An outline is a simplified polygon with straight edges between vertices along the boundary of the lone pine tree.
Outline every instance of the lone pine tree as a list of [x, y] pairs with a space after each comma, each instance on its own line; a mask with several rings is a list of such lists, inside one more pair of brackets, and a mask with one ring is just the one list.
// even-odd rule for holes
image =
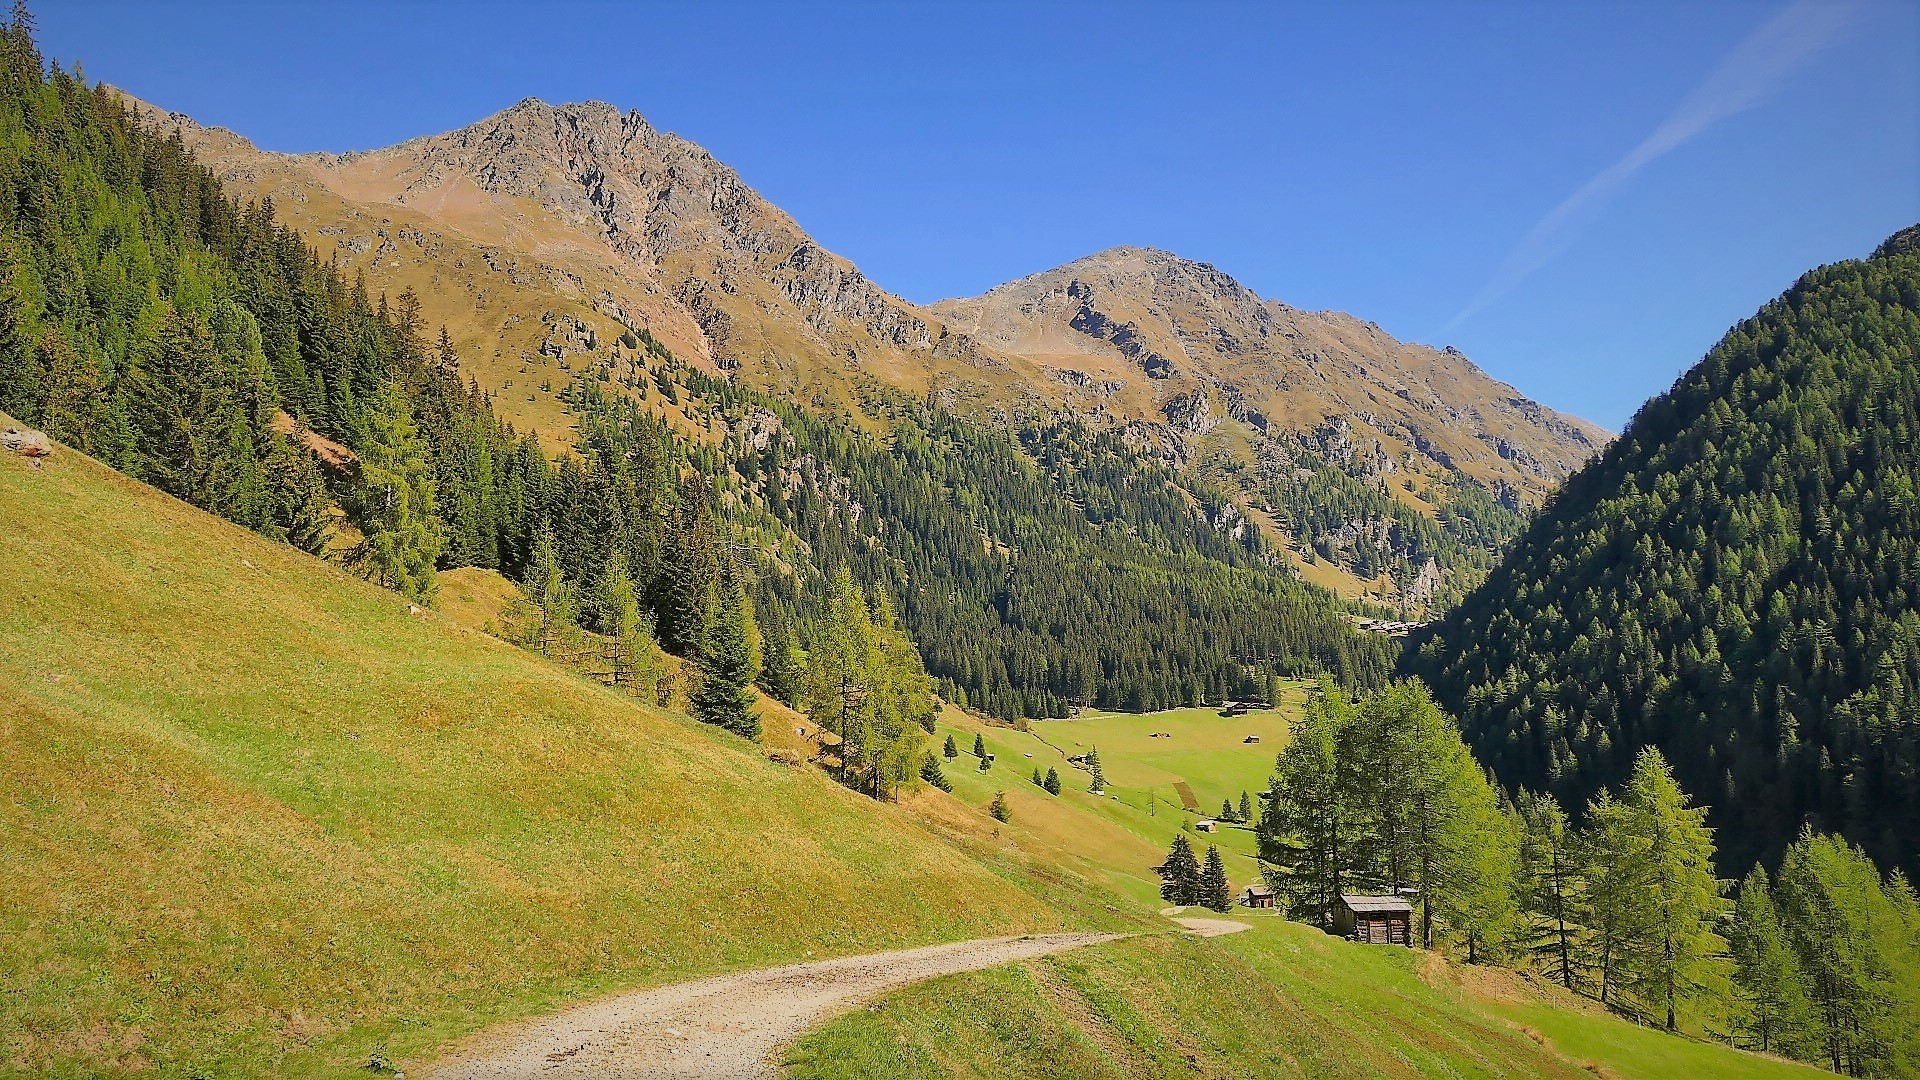
[[762, 727], [754, 707], [752, 658], [749, 644], [748, 613], [744, 591], [737, 580], [729, 580], [714, 592], [713, 609], [708, 618], [705, 639], [698, 651], [699, 682], [691, 695], [692, 708], [700, 719], [750, 739], [758, 739]]
[[945, 777], [940, 767], [938, 758], [930, 753], [925, 757], [920, 770], [921, 779], [936, 788], [944, 792], [952, 792], [951, 782]]
[[1231, 906], [1230, 888], [1222, 857], [1217, 846], [1209, 845], [1203, 868], [1201, 871], [1196, 901], [1203, 906], [1222, 913], [1227, 912]]
[[1185, 906], [1199, 903], [1201, 890], [1201, 868], [1192, 848], [1184, 834], [1176, 834], [1166, 859], [1158, 872], [1162, 880], [1160, 896], [1171, 904]]

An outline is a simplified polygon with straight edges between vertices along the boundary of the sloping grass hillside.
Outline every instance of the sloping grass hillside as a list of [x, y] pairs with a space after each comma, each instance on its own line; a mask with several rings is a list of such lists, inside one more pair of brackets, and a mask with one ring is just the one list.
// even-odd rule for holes
[[[985, 722], [954, 708], [940, 714], [936, 743], [951, 735], [961, 753], [941, 765], [959, 800], [980, 811], [1004, 790], [1012, 821], [999, 831], [1022, 849], [1108, 886], [1145, 906], [1158, 908], [1158, 878], [1148, 869], [1162, 862], [1175, 835], [1183, 831], [1202, 853], [1209, 844], [1222, 849], [1234, 894], [1258, 879], [1257, 841], [1251, 825], [1220, 824], [1215, 833], [1197, 833], [1194, 823], [1219, 814], [1221, 800], [1267, 788], [1278, 746], [1284, 745], [1289, 717], [1298, 715], [1297, 703], [1280, 710], [1227, 720], [1210, 709], [1190, 709], [1142, 715], [1102, 714], [1098, 719], [1035, 722], [1028, 732]], [[1100, 797], [1089, 793], [1090, 774], [1066, 759], [1098, 745], [1108, 785]], [[1053, 796], [1032, 784], [1032, 774], [1054, 768], [1061, 781], [1061, 795]], [[1188, 778], [1203, 809], [1198, 813], [1184, 811], [1174, 784]], [[983, 772], [971, 751], [977, 734], [997, 760]], [[1244, 733], [1262, 733], [1261, 744], [1243, 744]], [[1150, 731], [1168, 731], [1169, 739], [1150, 739]]]
[[845, 1080], [881, 1076], [977, 1080], [1037, 1076], [1074, 1080], [1121, 1080], [1128, 1077], [1415, 1077], [1691, 1080], [1719, 1077], [1809, 1080], [1822, 1074], [1807, 1067], [1672, 1036], [1569, 1002], [1548, 1002], [1511, 974], [1466, 968], [1476, 980], [1500, 984], [1496, 994], [1445, 978], [1423, 979], [1420, 968], [1442, 963], [1415, 950], [1349, 944], [1297, 923], [1261, 917], [1250, 931], [1204, 940], [1175, 935], [1142, 937], [987, 971], [950, 976], [899, 992], [813, 1032], [787, 1052], [787, 1075], [794, 1080]]
[[813, 773], [767, 762], [761, 748], [640, 705], [295, 552], [192, 509], [68, 451], [38, 471], [0, 453], [0, 1073], [77, 1076], [150, 1069], [163, 1076], [344, 1075], [377, 1059], [403, 1061], [468, 1030], [608, 988], [676, 980], [700, 973], [948, 939], [1116, 921], [1073, 886], [900, 808], [874, 804]]

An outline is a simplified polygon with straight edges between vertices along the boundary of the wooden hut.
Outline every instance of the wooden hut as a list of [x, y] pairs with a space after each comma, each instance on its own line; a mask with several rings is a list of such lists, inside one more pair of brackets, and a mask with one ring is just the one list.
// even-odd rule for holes
[[1198, 831], [1205, 833], [1214, 833], [1217, 828], [1217, 821], [1210, 819], [1204, 819], [1196, 822], [1195, 827]]
[[1334, 913], [1334, 929], [1337, 934], [1357, 942], [1395, 945], [1413, 947], [1412, 922], [1412, 905], [1405, 897], [1395, 896], [1343, 894], [1339, 896]]
[[1253, 884], [1246, 887], [1242, 902], [1244, 907], [1253, 908], [1271, 909], [1275, 907], [1275, 895], [1272, 888], [1264, 884]]

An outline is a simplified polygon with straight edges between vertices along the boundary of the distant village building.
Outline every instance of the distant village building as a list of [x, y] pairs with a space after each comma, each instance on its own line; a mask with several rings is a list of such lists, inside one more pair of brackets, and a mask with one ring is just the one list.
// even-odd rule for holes
[[1275, 907], [1275, 895], [1272, 888], [1263, 884], [1248, 885], [1242, 900], [1244, 906], [1250, 908], [1271, 909]]
[[1204, 819], [1197, 822], [1195, 826], [1198, 831], [1208, 833], [1214, 833], [1217, 828], [1217, 821], [1210, 819]]
[[1412, 946], [1412, 904], [1403, 896], [1343, 894], [1338, 897], [1334, 912], [1334, 931], [1350, 940], [1366, 943]]
[[1257, 735], [1247, 735], [1243, 741], [1244, 744], [1259, 744], [1261, 741], [1261, 737]]

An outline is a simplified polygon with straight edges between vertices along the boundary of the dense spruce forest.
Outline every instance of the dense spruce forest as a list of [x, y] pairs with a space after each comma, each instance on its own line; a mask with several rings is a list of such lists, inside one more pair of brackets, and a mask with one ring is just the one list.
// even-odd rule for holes
[[[1224, 495], [1183, 485], [1170, 470], [1146, 462], [1109, 434], [1066, 421], [1021, 432], [1021, 444], [924, 403], [876, 392], [862, 404], [867, 419], [881, 423], [884, 437], [777, 402], [737, 394], [740, 406], [777, 417], [782, 433], [757, 450], [741, 435], [727, 441], [737, 471], [758, 479], [768, 511], [826, 565], [847, 565], [894, 597], [944, 697], [1004, 719], [1068, 715], [1077, 706], [1144, 711], [1229, 698], [1266, 698], [1269, 678], [1327, 671], [1347, 686], [1375, 685], [1392, 669], [1393, 648], [1380, 638], [1354, 634], [1334, 600], [1274, 568], [1249, 526], [1237, 536], [1216, 526], [1236, 513]], [[720, 389], [696, 375], [696, 389], [711, 397]]]
[[[833, 571], [842, 568], [890, 597], [945, 699], [1005, 720], [1066, 716], [1079, 706], [1144, 711], [1232, 698], [1265, 698], [1271, 678], [1325, 672], [1347, 687], [1377, 686], [1391, 671], [1398, 649], [1384, 637], [1355, 634], [1334, 597], [1293, 580], [1227, 497], [1136, 454], [1116, 435], [1067, 419], [1022, 428], [1013, 439], [934, 405], [878, 387], [866, 387], [856, 413], [807, 410], [696, 369], [648, 340], [646, 353], [620, 381], [633, 395], [615, 394], [610, 367], [581, 376], [562, 396], [586, 429], [666, 430], [645, 404], [649, 394], [688, 404], [716, 439], [678, 443], [677, 451], [716, 487], [718, 511], [761, 566], [752, 603], [761, 616], [804, 629], [807, 612], [825, 605]], [[569, 571], [591, 582], [595, 563], [589, 551]]]
[[1726, 877], [1740, 876], [1757, 861], [1774, 868], [1805, 825], [1846, 836], [1886, 867], [1920, 873], [1920, 404], [1920, 234], [1907, 229], [1866, 259], [1818, 268], [1729, 334], [1667, 393], [1648, 403], [1608, 452], [1565, 484], [1490, 578], [1421, 643], [1410, 664], [1460, 718], [1474, 748], [1507, 784], [1551, 791], [1572, 807], [1626, 776], [1641, 748], [1659, 747], [1687, 787], [1711, 807]]

